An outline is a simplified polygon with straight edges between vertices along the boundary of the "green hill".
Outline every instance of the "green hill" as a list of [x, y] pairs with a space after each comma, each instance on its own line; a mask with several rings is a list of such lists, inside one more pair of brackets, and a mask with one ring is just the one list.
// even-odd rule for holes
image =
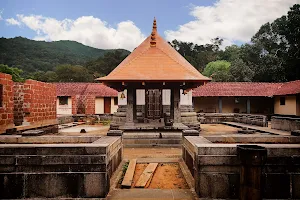
[[[5, 38], [0, 38], [0, 63], [5, 64], [11, 67], [16, 67], [22, 69], [26, 75], [27, 74], [37, 71], [53, 71], [54, 67], [61, 64], [82, 65], [89, 61], [95, 60], [107, 53], [115, 51], [116, 50], [106, 50], [90, 47], [74, 41], [57, 41], [53, 42], [37, 41], [32, 40], [21, 37], [7, 39]], [[128, 55], [130, 52], [126, 50], [120, 49], [124, 55]]]

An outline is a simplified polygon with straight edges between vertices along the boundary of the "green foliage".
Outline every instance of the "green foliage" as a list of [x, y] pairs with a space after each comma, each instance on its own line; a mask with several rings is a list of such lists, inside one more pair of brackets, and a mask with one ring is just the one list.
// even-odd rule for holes
[[193, 43], [174, 40], [169, 44], [174, 48], [188, 61], [198, 70], [201, 72], [209, 62], [216, 61], [218, 56], [219, 51], [219, 47], [222, 43], [222, 39], [218, 38], [214, 38], [216, 39], [213, 39], [211, 44], [199, 45]]
[[129, 162], [125, 162], [123, 166], [122, 167], [122, 173], [121, 178], [120, 178], [118, 183], [121, 184], [124, 178], [124, 177], [129, 165]]
[[93, 77], [85, 67], [77, 65], [60, 65], [55, 68], [55, 72], [57, 76], [57, 81], [60, 82], [93, 82]]
[[99, 122], [104, 126], [109, 126], [111, 122], [111, 120], [104, 120]]
[[204, 75], [210, 77], [212, 77], [213, 81], [229, 81], [229, 76], [230, 62], [222, 60], [218, 60], [216, 61], [215, 61], [208, 63], [204, 69], [203, 74]]
[[254, 75], [254, 73], [249, 66], [247, 66], [245, 62], [241, 59], [237, 59], [231, 62], [231, 65], [229, 71], [230, 81], [237, 82], [251, 82], [252, 79]]
[[[83, 65], [87, 62], [102, 57], [107, 53], [113, 52], [116, 50], [106, 50], [98, 49], [86, 46], [80, 43], [73, 41], [58, 41], [52, 42], [38, 41], [30, 40], [25, 38], [19, 37], [10, 39], [0, 38], [0, 63], [2, 63], [12, 67], [16, 67], [24, 71], [24, 75], [29, 76], [38, 71], [42, 71], [45, 72], [49, 71], [53, 71], [56, 66], [64, 64], [75, 65]], [[125, 50], [118, 50], [124, 55], [128, 55], [129, 51]]]
[[239, 58], [240, 56], [240, 52], [241, 50], [239, 46], [235, 45], [230, 45], [232, 46], [227, 46], [224, 51], [220, 51], [218, 56], [218, 60], [226, 60], [230, 62], [231, 62]]
[[287, 15], [288, 16], [283, 16], [277, 19], [273, 22], [262, 25], [260, 29], [252, 38], [253, 45], [256, 49], [254, 56], [256, 56], [256, 60], [250, 61], [253, 63], [255, 74], [254, 79], [255, 81], [264, 79], [266, 81], [288, 81], [300, 79], [300, 66], [299, 68], [300, 59], [300, 4], [295, 4], [290, 10]]
[[21, 76], [22, 72], [23, 71], [17, 68], [9, 67], [6, 65], [0, 64], [0, 72], [12, 75], [12, 80], [15, 82], [23, 82], [24, 80]]
[[103, 76], [108, 74], [117, 66], [126, 58], [128, 54], [124, 54], [124, 52], [119, 50], [117, 50], [115, 51], [106, 53], [103, 57], [99, 57], [98, 59], [93, 61], [87, 62], [85, 66], [89, 71], [93, 72], [96, 77], [98, 77]]

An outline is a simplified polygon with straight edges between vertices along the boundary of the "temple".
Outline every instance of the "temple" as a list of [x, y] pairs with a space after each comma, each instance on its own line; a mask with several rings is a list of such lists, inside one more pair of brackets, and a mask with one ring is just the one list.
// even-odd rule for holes
[[197, 119], [197, 115], [194, 111], [192, 101], [192, 89], [204, 84], [211, 80], [204, 76], [197, 70], [169, 44], [158, 34], [156, 21], [154, 18], [152, 33], [122, 62], [108, 75], [97, 79], [106, 85], [118, 91], [118, 110], [114, 115], [111, 124], [111, 129], [120, 129], [124, 130], [133, 129], [185, 129], [189, 128], [196, 129], [200, 129], [200, 124]]

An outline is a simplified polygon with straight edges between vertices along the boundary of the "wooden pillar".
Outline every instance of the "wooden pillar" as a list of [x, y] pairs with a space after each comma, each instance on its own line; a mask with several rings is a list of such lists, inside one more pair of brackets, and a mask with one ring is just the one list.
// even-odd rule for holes
[[134, 89], [132, 88], [127, 88], [127, 104], [126, 121], [126, 125], [133, 125], [133, 119], [134, 113], [133, 115], [134, 108], [133, 110], [134, 100]]
[[222, 113], [222, 97], [219, 97], [218, 99], [219, 113]]
[[247, 100], [247, 114], [250, 114], [251, 112], [251, 108], [250, 97], [248, 97]]

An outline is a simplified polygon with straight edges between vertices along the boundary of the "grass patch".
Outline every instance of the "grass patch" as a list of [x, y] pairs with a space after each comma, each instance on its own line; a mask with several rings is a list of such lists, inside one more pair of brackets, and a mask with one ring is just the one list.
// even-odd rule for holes
[[129, 162], [129, 161], [125, 163], [124, 164], [122, 168], [122, 174], [120, 179], [118, 183], [120, 186], [124, 178], [126, 172], [128, 168]]
[[101, 124], [105, 126], [106, 126], [110, 125], [111, 121], [112, 120], [104, 120], [99, 122], [101, 123]]

